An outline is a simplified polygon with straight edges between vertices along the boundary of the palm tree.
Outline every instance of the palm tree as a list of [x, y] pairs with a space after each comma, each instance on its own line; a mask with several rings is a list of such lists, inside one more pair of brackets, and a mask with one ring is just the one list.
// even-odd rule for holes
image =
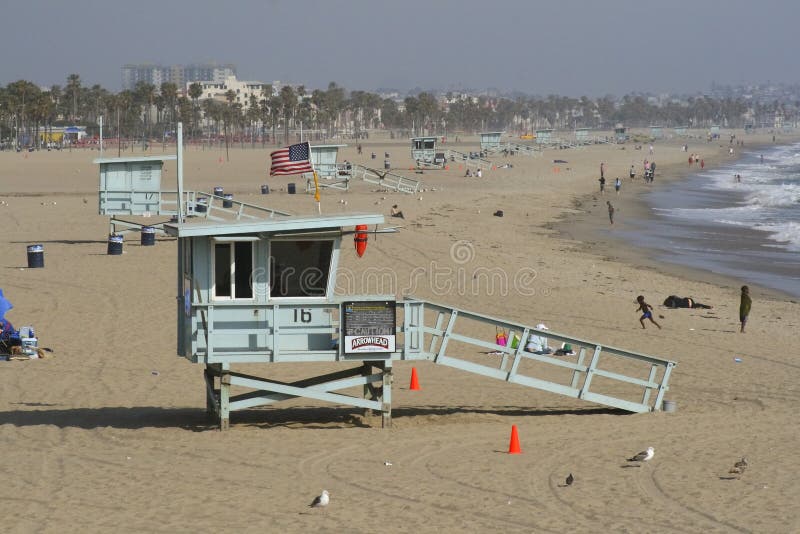
[[70, 95], [72, 103], [72, 113], [70, 118], [73, 123], [77, 120], [78, 106], [78, 99], [81, 89], [81, 85], [80, 76], [77, 74], [70, 74], [67, 79], [67, 83], [66, 92]]
[[289, 123], [294, 114], [295, 109], [297, 106], [297, 96], [294, 90], [291, 86], [286, 85], [281, 88], [279, 99], [281, 104], [281, 108], [283, 115], [284, 132], [285, 142], [286, 146], [290, 144], [289, 135]]
[[193, 107], [195, 111], [192, 114], [192, 130], [191, 135], [194, 139], [194, 132], [196, 128], [197, 124], [197, 118], [198, 100], [202, 94], [202, 88], [201, 84], [194, 82], [189, 87], [188, 93], [193, 103]]

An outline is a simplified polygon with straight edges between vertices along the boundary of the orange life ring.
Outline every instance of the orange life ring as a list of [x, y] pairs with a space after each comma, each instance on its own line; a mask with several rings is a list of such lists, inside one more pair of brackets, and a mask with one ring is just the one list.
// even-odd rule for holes
[[354, 239], [355, 249], [358, 256], [362, 257], [366, 250], [368, 238], [367, 232], [366, 232], [368, 228], [367, 225], [356, 225]]

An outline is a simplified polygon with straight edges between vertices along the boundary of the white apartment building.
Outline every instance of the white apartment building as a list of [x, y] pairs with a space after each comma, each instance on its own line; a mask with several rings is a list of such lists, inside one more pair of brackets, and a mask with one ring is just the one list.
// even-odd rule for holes
[[205, 81], [187, 82], [185, 88], [187, 96], [191, 83], [198, 83], [202, 89], [202, 94], [199, 100], [212, 99], [226, 103], [227, 99], [226, 95], [228, 91], [232, 91], [236, 94], [235, 102], [239, 103], [245, 111], [250, 105], [251, 95], [255, 96], [256, 101], [260, 101], [264, 98], [263, 87], [268, 84], [258, 81], [243, 81], [239, 80], [234, 76], [229, 76], [221, 81]]

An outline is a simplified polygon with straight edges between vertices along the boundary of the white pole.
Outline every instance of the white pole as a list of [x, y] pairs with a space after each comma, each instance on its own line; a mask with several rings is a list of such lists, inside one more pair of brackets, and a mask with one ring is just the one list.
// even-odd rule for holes
[[99, 116], [99, 143], [100, 157], [102, 157], [103, 153], [103, 116]]
[[303, 123], [304, 122], [300, 121], [300, 143], [304, 142], [303, 141]]
[[178, 201], [178, 212], [177, 216], [178, 224], [182, 224], [184, 211], [183, 206], [183, 147], [182, 122], [178, 122], [177, 127], [177, 179]]

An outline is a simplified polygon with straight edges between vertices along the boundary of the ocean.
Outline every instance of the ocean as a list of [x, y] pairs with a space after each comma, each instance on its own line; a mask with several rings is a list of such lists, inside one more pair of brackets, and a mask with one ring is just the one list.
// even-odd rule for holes
[[623, 232], [625, 238], [639, 246], [651, 249], [658, 260], [706, 270], [738, 278], [744, 283], [758, 284], [800, 297], [800, 144], [749, 149], [745, 148], [742, 156], [731, 164], [690, 174], [685, 180], [673, 182], [667, 187], [655, 188], [643, 196], [655, 216], [651, 219], [635, 221], [636, 230]]

